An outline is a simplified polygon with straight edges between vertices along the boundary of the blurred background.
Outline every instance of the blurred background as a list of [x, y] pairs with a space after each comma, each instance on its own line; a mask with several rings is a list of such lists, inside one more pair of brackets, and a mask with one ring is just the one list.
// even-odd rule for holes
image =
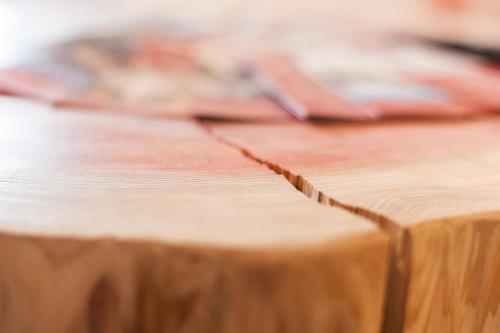
[[[321, 48], [333, 45], [340, 49], [341, 40], [333, 38], [318, 39], [313, 46], [313, 37], [301, 33], [314, 26], [313, 30], [329, 33], [339, 30], [359, 31], [371, 42], [377, 42], [370, 32], [409, 37], [418, 41], [425, 40], [458, 52], [483, 56], [498, 61], [500, 57], [500, 2], [496, 0], [320, 0], [220, 0], [205, 2], [190, 0], [161, 1], [157, 0], [79, 0], [73, 1], [51, 0], [0, 0], [0, 68], [11, 68], [20, 63], [29, 64], [18, 70], [4, 72], [2, 89], [10, 93], [61, 101], [62, 92], [69, 84], [64, 80], [69, 78], [74, 87], [70, 101], [84, 86], [97, 88], [86, 90], [86, 105], [91, 94], [94, 99], [92, 103], [99, 103], [104, 94], [124, 100], [123, 96], [139, 96], [148, 102], [168, 97], [169, 92], [177, 97], [171, 107], [175, 109], [184, 108], [198, 81], [203, 97], [216, 90], [222, 91], [229, 97], [237, 96], [234, 90], [235, 82], [222, 77], [233, 66], [230, 61], [223, 63], [217, 36], [227, 35], [227, 45], [237, 34], [238, 46], [232, 48], [242, 53], [239, 58], [258, 53], [256, 45], [271, 45], [271, 49], [289, 43], [291, 39], [301, 39], [301, 51], [313, 50], [314, 65], [323, 65], [322, 71], [328, 75], [325, 64], [334, 61], [338, 56], [321, 57]], [[208, 71], [217, 72], [219, 77], [210, 79], [182, 74], [176, 81], [167, 77], [166, 72], [137, 71], [136, 64], [121, 66], [121, 46], [108, 40], [94, 45], [91, 51], [77, 47], [76, 54], [46, 62], [42, 55], [45, 46], [64, 41], [110, 36], [116, 33], [139, 32], [143, 27], [180, 36], [212, 35], [211, 54], [201, 47], [187, 58], [195, 54], [203, 64], [210, 63]], [[486, 107], [496, 111], [499, 107], [497, 99], [498, 89], [488, 92], [491, 76], [481, 81], [472, 72], [484, 72], [484, 68], [469, 70], [478, 87], [469, 87], [470, 80], [460, 76], [467, 64], [454, 67], [453, 90], [448, 81], [439, 85], [446, 85], [446, 92], [462, 100], [453, 102], [464, 104], [463, 96], [468, 94], [467, 106], [479, 107], [476, 100], [495, 99]], [[153, 49], [146, 52], [149, 61], [158, 65], [157, 55], [168, 55], [170, 70], [180, 68], [177, 60], [189, 54], [189, 42], [180, 45], [181, 37], [175, 41], [171, 39], [158, 46], [153, 37]], [[436, 52], [424, 59], [413, 49], [409, 60], [407, 55], [397, 71], [418, 70], [428, 70], [427, 65], [433, 65], [433, 81], [442, 69]], [[386, 51], [383, 55], [385, 61], [372, 66], [370, 58], [364, 63], [367, 71], [377, 66], [386, 73], [395, 62]], [[224, 110], [228, 104], [213, 106], [213, 99], [201, 106], [197, 104], [191, 108]], [[56, 88], [52, 82], [42, 82], [48, 71], [59, 82]], [[417, 68], [414, 59], [421, 57], [427, 66]], [[374, 48], [356, 51], [361, 55], [372, 55]], [[69, 58], [73, 62], [80, 62], [77, 68], [65, 66]], [[244, 92], [254, 93], [238, 80]], [[493, 80], [497, 86], [500, 77], [496, 71]], [[301, 52], [292, 49], [288, 53], [294, 56]], [[331, 78], [339, 77], [339, 67]], [[415, 92], [411, 99], [423, 97]], [[450, 64], [447, 57], [441, 64]], [[89, 76], [89, 67], [95, 76]], [[254, 37], [259, 43], [251, 43]], [[297, 109], [294, 113], [305, 114]], [[38, 58], [34, 63], [29, 58]], [[362, 67], [358, 62], [354, 67]], [[340, 72], [346, 67], [343, 63]]]
[[495, 47], [500, 45], [500, 2], [496, 0], [310, 0], [216, 0], [209, 1], [179, 0], [172, 1], [146, 0], [0, 0], [0, 39], [2, 43], [0, 61], [4, 62], [22, 50], [77, 33], [108, 29], [115, 29], [133, 22], [152, 20], [160, 20], [164, 17], [177, 17], [197, 19], [201, 21], [214, 21], [219, 18], [256, 17], [255, 22], [266, 20], [299, 22], [318, 21], [408, 32], [477, 45], [483, 47]]

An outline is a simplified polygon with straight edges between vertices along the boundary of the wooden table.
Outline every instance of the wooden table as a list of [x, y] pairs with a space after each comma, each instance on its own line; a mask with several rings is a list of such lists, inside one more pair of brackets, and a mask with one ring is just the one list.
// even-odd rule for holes
[[73, 110], [55, 110], [36, 103], [3, 97], [0, 102], [0, 332], [330, 332], [498, 332], [500, 326], [500, 117], [446, 121], [387, 121], [370, 124], [306, 124], [293, 121], [272, 124], [199, 122]]

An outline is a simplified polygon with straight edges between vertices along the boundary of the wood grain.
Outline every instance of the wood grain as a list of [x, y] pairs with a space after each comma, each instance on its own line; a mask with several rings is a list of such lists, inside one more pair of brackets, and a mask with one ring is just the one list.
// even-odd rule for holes
[[441, 220], [437, 223], [429, 221], [411, 229], [413, 250], [412, 277], [410, 281], [410, 296], [406, 311], [406, 332], [497, 332], [500, 326], [500, 318], [497, 311], [500, 301], [498, 282], [500, 278], [500, 259], [498, 255], [500, 248], [500, 211], [453, 217]]
[[[365, 125], [344, 124], [328, 125], [258, 125], [253, 126], [221, 124], [212, 127], [215, 134], [237, 146], [243, 147], [262, 161], [272, 161], [273, 166], [304, 191], [324, 203], [339, 206], [370, 218], [392, 235], [394, 255], [391, 260], [387, 299], [391, 299], [387, 307], [386, 331], [395, 332], [403, 330], [403, 319], [406, 312], [405, 332], [493, 332], [500, 329], [497, 305], [500, 300], [493, 281], [499, 277], [495, 267], [499, 241], [496, 235], [500, 222], [500, 163], [500, 118], [492, 118], [464, 121], [396, 121]], [[477, 217], [487, 213], [487, 219]], [[281, 140], [269, 140], [277, 136]]]
[[381, 324], [387, 266], [388, 238], [368, 221], [338, 209], [321, 206], [309, 200], [273, 172], [213, 138], [194, 122], [175, 121], [52, 110], [33, 103], [4, 99], [0, 104], [0, 332], [7, 332], [377, 332]]

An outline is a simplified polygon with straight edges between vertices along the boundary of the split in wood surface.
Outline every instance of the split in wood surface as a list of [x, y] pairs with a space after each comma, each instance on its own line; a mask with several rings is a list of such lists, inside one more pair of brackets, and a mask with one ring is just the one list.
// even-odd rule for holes
[[389, 238], [369, 221], [343, 210], [320, 206], [306, 198], [275, 173], [208, 135], [197, 123], [191, 122], [52, 110], [33, 103], [2, 99], [0, 118], [0, 331], [5, 332], [244, 332], [378, 332], [382, 321]]
[[[372, 124], [247, 124], [194, 122], [51, 110], [32, 103], [3, 99], [0, 126], [0, 179], [0, 323], [2, 332], [54, 332], [175, 331], [242, 332], [495, 332], [500, 325], [497, 309], [500, 297], [497, 291], [500, 212], [499, 137], [500, 118], [461, 121], [395, 121]], [[320, 206], [293, 190], [290, 184], [307, 196], [330, 207]]]
[[331, 125], [248, 125], [226, 124], [211, 125], [211, 130], [224, 141], [245, 149], [251, 155], [288, 179], [297, 187], [322, 202], [356, 211], [356, 207], [363, 207], [357, 213], [370, 218], [388, 232], [392, 240], [386, 300], [386, 315], [383, 332], [495, 332], [500, 326], [500, 314], [496, 311], [500, 300], [497, 291], [500, 274], [497, 268], [500, 224], [498, 205], [500, 201], [500, 147], [500, 118], [447, 122], [441, 121], [429, 122], [401, 121], [364, 125], [339, 124]]

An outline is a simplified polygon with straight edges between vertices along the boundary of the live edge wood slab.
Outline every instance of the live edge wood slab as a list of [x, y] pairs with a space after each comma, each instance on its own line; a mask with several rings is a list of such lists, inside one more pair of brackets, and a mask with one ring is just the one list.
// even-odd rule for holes
[[394, 121], [363, 125], [357, 124], [326, 124], [248, 125], [224, 124], [209, 125], [213, 134], [226, 143], [240, 149], [243, 153], [287, 178], [298, 189], [323, 204], [343, 208], [370, 219], [391, 237], [391, 248], [383, 332], [500, 332], [500, 117], [458, 121]]
[[[185, 121], [98, 114], [80, 111], [55, 111], [36, 104], [1, 98], [0, 108], [0, 333], [31, 332], [42, 333], [77, 332], [349, 332], [379, 332], [383, 322], [389, 255], [390, 236], [370, 220], [339, 208], [322, 206], [297, 191], [282, 177], [216, 137], [201, 124]], [[465, 235], [462, 242], [472, 241]], [[425, 276], [433, 273], [423, 269]], [[477, 244], [478, 251], [486, 247]]]

